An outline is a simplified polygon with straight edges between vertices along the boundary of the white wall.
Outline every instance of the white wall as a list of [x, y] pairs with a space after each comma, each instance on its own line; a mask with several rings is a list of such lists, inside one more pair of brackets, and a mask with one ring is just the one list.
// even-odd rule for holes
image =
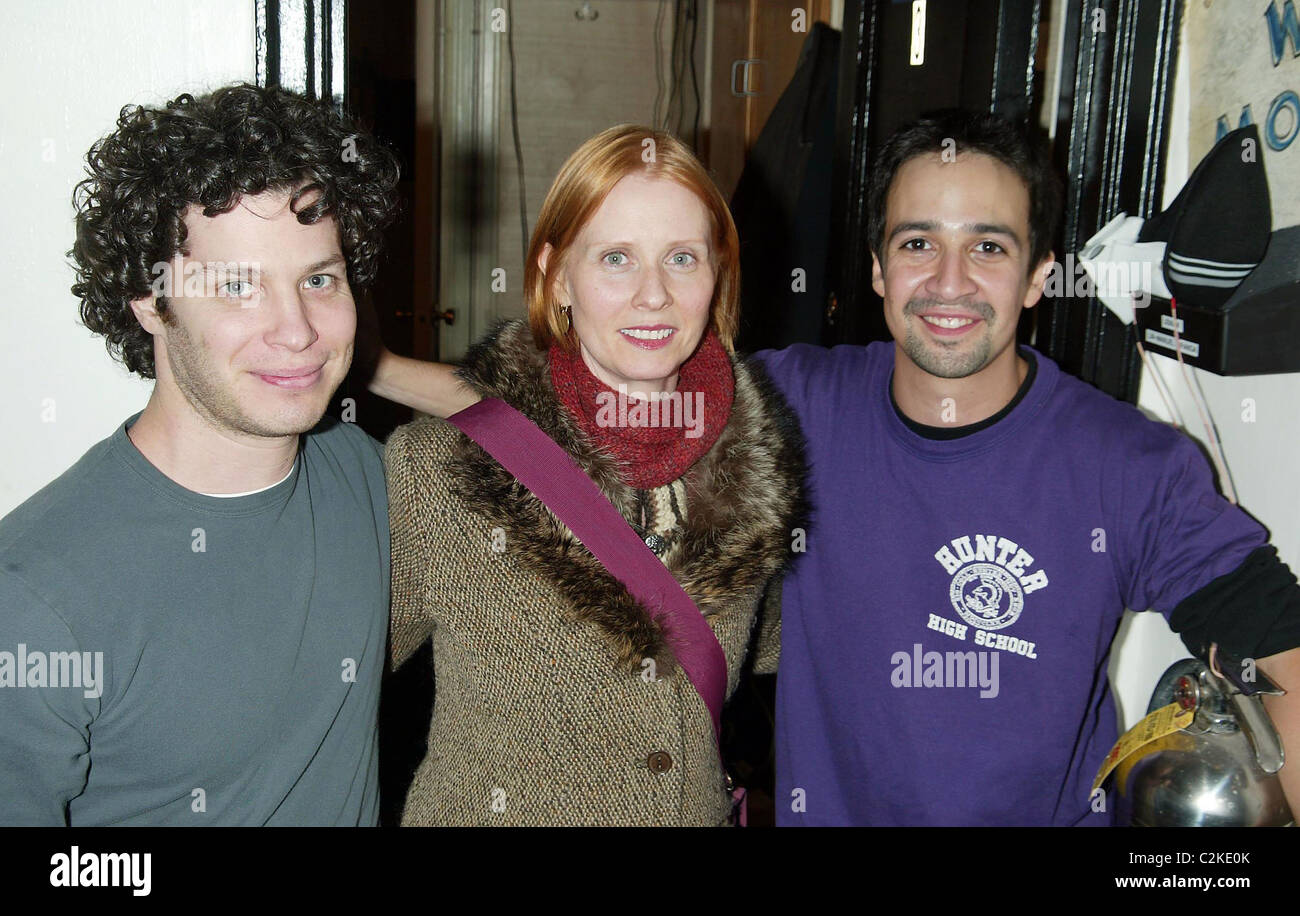
[[[1224, 378], [1201, 370], [1189, 369], [1201, 386], [1221, 439], [1226, 461], [1236, 487], [1239, 504], [1268, 528], [1280, 556], [1295, 571], [1300, 571], [1300, 460], [1300, 374]], [[1158, 613], [1128, 614], [1111, 670], [1113, 686], [1123, 714], [1123, 728], [1132, 727], [1143, 715], [1158, 676], [1173, 661], [1189, 654]], [[1163, 206], [1168, 206], [1197, 163], [1188, 161], [1189, 89], [1187, 54], [1181, 53], [1176, 74]], [[1173, 395], [1173, 406], [1182, 416], [1186, 431], [1203, 444], [1207, 438], [1177, 359], [1152, 354], [1151, 361]], [[1138, 406], [1155, 418], [1168, 421], [1170, 415], [1151, 378], [1144, 374]], [[1244, 422], [1242, 402], [1246, 397], [1255, 400], [1255, 422]], [[1293, 188], [1271, 188], [1272, 194], [1297, 193]]]
[[[79, 325], [66, 254], [74, 240], [72, 188], [83, 175], [83, 156], [93, 142], [113, 129], [119, 109], [127, 103], [158, 104], [186, 91], [194, 94], [230, 82], [255, 78], [253, 0], [5, 0], [0, 9], [6, 51], [0, 57], [0, 82], [6, 94], [0, 120], [0, 258], [7, 274], [0, 306], [0, 513], [1, 517], [71, 465], [87, 449], [145, 403], [152, 387], [109, 359], [101, 339]], [[43, 421], [52, 404], [53, 422]]]

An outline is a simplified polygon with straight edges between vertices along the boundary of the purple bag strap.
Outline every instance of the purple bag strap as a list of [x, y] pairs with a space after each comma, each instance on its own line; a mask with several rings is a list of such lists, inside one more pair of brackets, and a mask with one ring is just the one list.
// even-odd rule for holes
[[700, 610], [661, 561], [637, 535], [605, 495], [569, 455], [527, 417], [500, 399], [486, 398], [446, 419], [477, 443], [538, 498], [571, 530], [581, 543], [650, 611], [673, 645], [679, 664], [707, 706], [719, 744], [721, 710], [725, 696], [727, 665], [723, 650]]

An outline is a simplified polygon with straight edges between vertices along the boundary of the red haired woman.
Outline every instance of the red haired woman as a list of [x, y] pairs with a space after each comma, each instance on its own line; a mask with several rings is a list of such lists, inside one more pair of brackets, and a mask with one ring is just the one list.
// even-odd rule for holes
[[[719, 646], [726, 696], [735, 688], [766, 587], [789, 559], [792, 535], [804, 522], [802, 441], [794, 417], [759, 369], [733, 357], [739, 290], [737, 236], [726, 204], [691, 150], [668, 134], [621, 125], [590, 138], [565, 162], [543, 205], [529, 249], [524, 278], [529, 319], [504, 323], [473, 347], [456, 375], [479, 397], [500, 399], [528, 418], [577, 463], [693, 601]], [[454, 425], [431, 418], [399, 428], [386, 445], [393, 555], [391, 642], [395, 667], [432, 636], [436, 692], [427, 754], [415, 773], [402, 813], [404, 824], [725, 824], [733, 812], [709, 706], [678, 660], [680, 627], [666, 623], [507, 470]]]

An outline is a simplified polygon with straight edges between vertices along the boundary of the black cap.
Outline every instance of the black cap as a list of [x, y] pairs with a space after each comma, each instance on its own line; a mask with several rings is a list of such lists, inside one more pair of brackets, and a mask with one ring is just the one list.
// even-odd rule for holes
[[1222, 306], [1262, 259], [1269, 242], [1272, 218], [1269, 191], [1257, 128], [1254, 124], [1229, 132], [1205, 155], [1168, 209], [1146, 221], [1138, 237], [1139, 242], [1167, 241], [1163, 270], [1167, 286], [1176, 299], [1198, 306], [1217, 309]]

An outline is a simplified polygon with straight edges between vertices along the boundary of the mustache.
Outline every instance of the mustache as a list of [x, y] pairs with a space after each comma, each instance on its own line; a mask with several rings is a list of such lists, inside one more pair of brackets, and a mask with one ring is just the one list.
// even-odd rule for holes
[[948, 302], [932, 298], [914, 298], [907, 302], [903, 310], [904, 315], [917, 315], [926, 310], [933, 307], [944, 308], [956, 308], [976, 314], [985, 321], [992, 322], [995, 316], [995, 312], [989, 303], [980, 301], [974, 302]]

